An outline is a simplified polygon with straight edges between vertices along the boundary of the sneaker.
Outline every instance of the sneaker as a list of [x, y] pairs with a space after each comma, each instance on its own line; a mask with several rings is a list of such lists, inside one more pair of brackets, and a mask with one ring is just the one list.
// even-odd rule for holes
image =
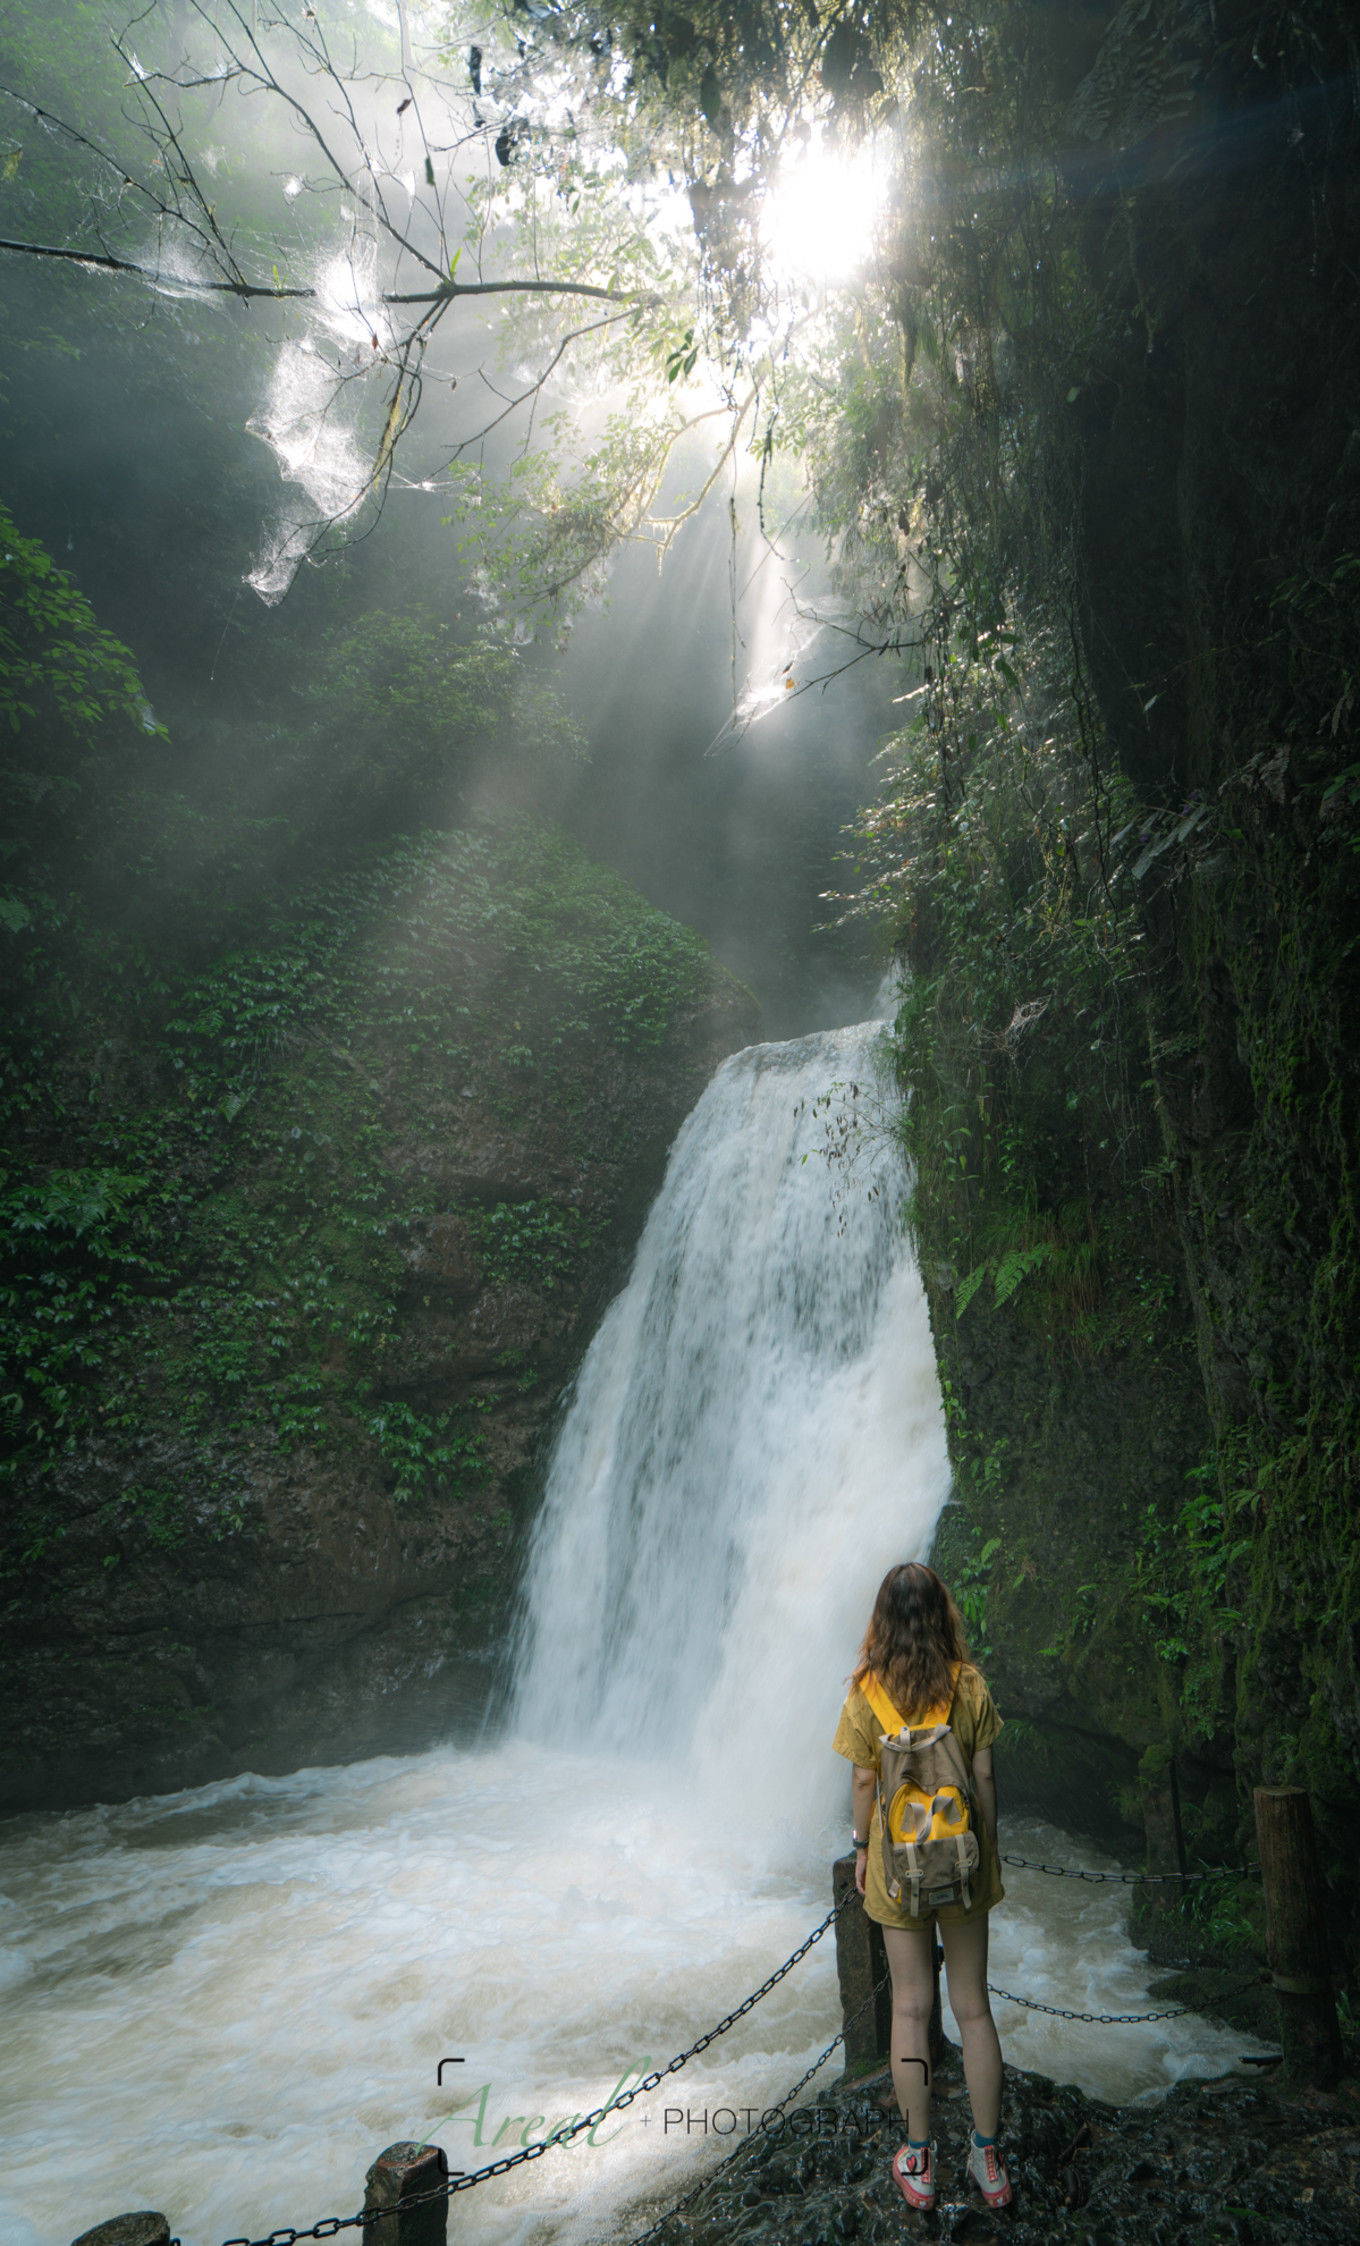
[[970, 2139], [968, 2166], [970, 2175], [988, 2206], [997, 2208], [1011, 2204], [1012, 2188], [1004, 2162], [995, 2143], [980, 2147]]
[[894, 2157], [892, 2173], [908, 2205], [922, 2211], [933, 2208], [935, 2200], [931, 2146], [915, 2151], [904, 2143]]

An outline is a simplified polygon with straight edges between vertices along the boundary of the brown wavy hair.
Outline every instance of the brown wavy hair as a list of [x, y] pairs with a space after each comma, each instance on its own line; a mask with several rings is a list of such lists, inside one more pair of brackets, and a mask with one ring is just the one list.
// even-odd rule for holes
[[891, 1568], [881, 1583], [851, 1682], [858, 1684], [872, 1670], [904, 1718], [919, 1716], [952, 1698], [955, 1665], [968, 1663], [969, 1655], [962, 1620], [952, 1594], [934, 1571], [923, 1563], [909, 1562]]

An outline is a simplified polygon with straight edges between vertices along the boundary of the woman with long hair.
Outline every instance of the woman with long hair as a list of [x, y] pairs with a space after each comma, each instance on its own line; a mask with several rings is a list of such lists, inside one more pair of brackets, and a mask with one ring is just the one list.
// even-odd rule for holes
[[[993, 1744], [1002, 1723], [983, 1678], [970, 1662], [960, 1614], [950, 1592], [930, 1567], [911, 1561], [891, 1568], [880, 1586], [835, 1736], [834, 1748], [854, 1765], [852, 1783], [856, 1884], [868, 1916], [882, 1926], [893, 1989], [892, 2075], [907, 2138], [894, 2158], [893, 2173], [909, 2206], [928, 2210], [935, 2200], [928, 2037], [933, 1991], [933, 1929], [938, 1923], [973, 2121], [969, 2170], [989, 2206], [1009, 2204], [1012, 2189], [997, 2143], [1002, 2081], [1001, 2051], [987, 1990], [988, 1912], [1003, 1896], [997, 1842]], [[893, 1874], [905, 1852], [884, 1845], [879, 1782], [883, 1756], [903, 1726], [941, 1742], [961, 1782], [931, 1802], [945, 1830], [971, 1788], [969, 1828], [976, 1834], [977, 1862], [965, 1837], [953, 1841], [958, 1863], [934, 1893]], [[956, 1898], [944, 1900], [952, 1878]]]

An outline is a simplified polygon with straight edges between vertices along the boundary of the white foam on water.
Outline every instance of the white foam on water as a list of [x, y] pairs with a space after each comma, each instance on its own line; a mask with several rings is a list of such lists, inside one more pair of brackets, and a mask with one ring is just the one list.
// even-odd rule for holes
[[[823, 1915], [848, 1816], [848, 1775], [828, 1744], [873, 1591], [888, 1564], [927, 1551], [949, 1476], [923, 1296], [901, 1220], [902, 1182], [888, 1145], [847, 1167], [823, 1159], [828, 1117], [868, 1106], [877, 1024], [735, 1055], [682, 1129], [628, 1283], [593, 1341], [560, 1435], [531, 1555], [513, 1727], [498, 1744], [222, 1784], [111, 1808], [13, 1820], [0, 1835], [0, 2095], [9, 2119], [0, 2169], [0, 2246], [57, 2246], [122, 2208], [161, 2207], [186, 2246], [205, 2246], [356, 2209], [367, 2164], [390, 2141], [431, 2138], [468, 2170], [593, 2108], [688, 2045], [767, 1977]], [[460, 2235], [496, 2246], [580, 2246], [615, 2227], [628, 2204], [677, 2193], [799, 2075], [840, 2024], [829, 1940], [720, 2042], [596, 2131], [455, 2202]], [[1145, 1966], [1122, 1932], [1123, 1893], [1013, 1873], [993, 1926], [993, 1980], [1077, 2011], [1147, 2010]], [[1185, 2073], [1220, 2073], [1247, 2041], [1191, 2019], [1138, 2028], [1081, 2028], [1000, 2007], [1006, 2056], [1114, 2098], [1154, 2095]], [[1067, 1836], [1007, 1826], [1003, 1846], [1095, 1866], [1100, 1860]]]
[[[451, 1751], [228, 1784], [114, 1809], [23, 1820], [3, 1851], [8, 2025], [0, 2065], [6, 2119], [5, 2246], [64, 2240], [122, 2207], [161, 2206], [190, 2246], [354, 2210], [367, 2163], [389, 2141], [432, 2137], [465, 2169], [602, 2102], [651, 2062], [664, 2062], [759, 1983], [809, 1930], [810, 1898], [799, 1880], [777, 1876], [647, 1768], [515, 1741], [473, 1754]], [[659, 2124], [674, 2087], [476, 2198], [474, 2233], [513, 2238], [526, 2215], [616, 2193], [641, 2162], [649, 2179], [686, 2155]], [[835, 2008], [831, 1952], [815, 1955], [684, 2080], [685, 2100], [764, 2104], [789, 2082]]]

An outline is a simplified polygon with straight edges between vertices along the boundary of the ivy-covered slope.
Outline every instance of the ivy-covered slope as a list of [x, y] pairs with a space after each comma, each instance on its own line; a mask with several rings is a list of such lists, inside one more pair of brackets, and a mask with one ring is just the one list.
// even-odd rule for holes
[[3, 1203], [11, 1249], [5, 1340], [22, 1407], [4, 1585], [5, 1795], [12, 1802], [64, 1799], [386, 1746], [455, 1720], [507, 1615], [517, 1542], [550, 1409], [625, 1258], [674, 1130], [714, 1062], [753, 1027], [746, 995], [712, 968], [704, 946], [552, 832], [517, 826], [416, 838], [302, 897], [271, 937], [188, 982], [154, 1043], [107, 1039], [68, 1054], [58, 1133], [19, 1153]]
[[0, 968], [7, 1004], [0, 1058], [0, 1322], [3, 1533], [0, 1537], [0, 1803], [72, 1801], [391, 1746], [453, 1726], [480, 1706], [514, 1586], [517, 1546], [554, 1403], [625, 1263], [673, 1134], [718, 1058], [754, 1033], [754, 1004], [700, 942], [557, 832], [515, 815], [395, 832], [470, 756], [540, 754], [543, 698], [516, 715], [513, 653], [402, 638], [401, 680], [432, 679], [422, 708], [377, 700], [394, 632], [346, 642], [358, 671], [349, 714], [327, 705], [325, 726], [282, 734], [274, 816], [246, 818], [215, 771], [219, 801], [195, 799], [146, 710], [132, 661], [41, 549], [9, 526], [0, 592], [1, 777], [14, 836], [0, 908]]

